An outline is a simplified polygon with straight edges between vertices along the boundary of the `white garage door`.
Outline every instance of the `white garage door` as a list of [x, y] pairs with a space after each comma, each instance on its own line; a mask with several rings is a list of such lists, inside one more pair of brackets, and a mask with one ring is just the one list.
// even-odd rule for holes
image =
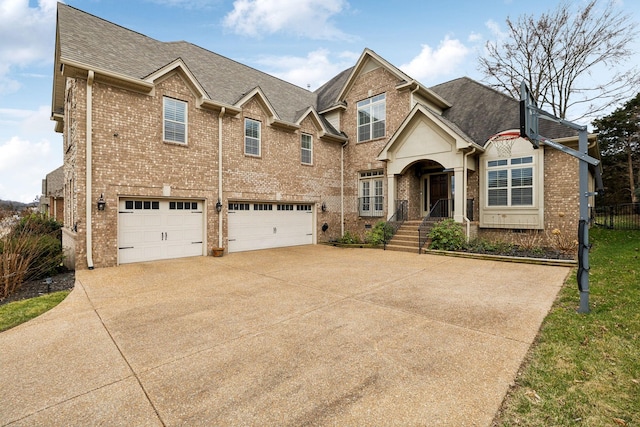
[[119, 203], [119, 227], [118, 240], [119, 264], [127, 263], [203, 255], [203, 201], [122, 199]]
[[313, 244], [313, 221], [312, 204], [260, 203], [230, 202], [228, 212], [228, 252], [236, 252], [269, 248]]

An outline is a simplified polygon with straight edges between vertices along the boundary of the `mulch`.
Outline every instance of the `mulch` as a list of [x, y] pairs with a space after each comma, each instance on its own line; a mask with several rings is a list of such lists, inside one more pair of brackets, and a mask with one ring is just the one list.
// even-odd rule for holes
[[60, 291], [73, 289], [75, 282], [75, 271], [70, 271], [52, 276], [52, 280], [50, 285], [47, 286], [46, 279], [42, 279], [24, 282], [18, 290], [4, 299], [0, 299], [0, 306], [12, 302], [37, 297], [49, 293]]

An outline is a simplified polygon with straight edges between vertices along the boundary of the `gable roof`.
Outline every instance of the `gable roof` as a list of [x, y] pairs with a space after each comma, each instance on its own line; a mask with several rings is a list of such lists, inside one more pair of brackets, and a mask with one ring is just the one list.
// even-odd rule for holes
[[[182, 70], [193, 77], [195, 85], [203, 89], [203, 98], [225, 105], [233, 105], [257, 87], [261, 89], [280, 119], [289, 122], [295, 121], [297, 111], [316, 105], [317, 94], [192, 44], [187, 42], [162, 42], [58, 2], [56, 45], [56, 68], [68, 65], [79, 69], [90, 70], [129, 79], [131, 84], [149, 85], [148, 79], [156, 77], [160, 70], [174, 70], [174, 64], [182, 64]], [[63, 112], [64, 79], [59, 72], [55, 72], [52, 112], [59, 114]]]
[[[479, 145], [484, 146], [489, 138], [499, 132], [507, 130], [520, 128], [519, 101], [467, 77], [463, 77], [431, 87], [430, 89], [450, 102], [453, 105], [442, 113], [445, 118], [458, 125], [461, 130]], [[540, 120], [540, 134], [552, 139], [574, 136], [575, 132], [557, 123]]]

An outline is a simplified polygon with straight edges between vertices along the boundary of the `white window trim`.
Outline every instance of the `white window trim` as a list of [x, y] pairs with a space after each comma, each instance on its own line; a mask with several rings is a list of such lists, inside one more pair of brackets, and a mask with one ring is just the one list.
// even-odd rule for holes
[[[384, 217], [384, 189], [385, 183], [384, 171], [380, 170], [373, 171], [359, 172], [358, 193], [358, 215], [362, 217]], [[368, 190], [368, 195], [363, 194], [366, 187]], [[364, 197], [369, 199], [365, 202]], [[375, 184], [379, 182], [379, 187]], [[375, 190], [379, 190], [380, 194]], [[365, 185], [366, 182], [369, 186]]]
[[[249, 118], [245, 118], [244, 123], [244, 131], [243, 129], [244, 136], [243, 141], [244, 153], [246, 156], [257, 157], [261, 157], [262, 152], [261, 149], [261, 122], [257, 120]], [[251, 153], [247, 152], [247, 138], [253, 139], [257, 140], [258, 149], [258, 153]], [[247, 124], [250, 122], [257, 123], [258, 134], [257, 138], [247, 135]]]
[[[534, 161], [530, 164], [533, 169], [533, 205], [521, 206], [488, 206], [488, 161], [504, 160], [504, 157], [494, 155], [490, 144], [484, 155], [480, 156], [479, 163], [480, 191], [479, 210], [479, 224], [480, 228], [504, 229], [535, 229], [542, 230], [545, 226], [545, 207], [547, 194], [544, 192], [548, 190], [545, 185], [545, 164], [544, 147], [534, 150], [529, 141], [520, 138], [514, 142], [511, 156], [505, 159], [528, 157], [532, 156]], [[514, 167], [521, 167], [521, 165], [514, 165]]]
[[[311, 134], [303, 133], [301, 133], [300, 140], [300, 146], [301, 150], [300, 155], [301, 164], [306, 165], [313, 165], [313, 138]], [[309, 140], [309, 148], [305, 148], [303, 145], [303, 138], [308, 136]], [[305, 162], [302, 154], [306, 152], [310, 153], [309, 154], [309, 162]]]
[[[491, 208], [511, 208], [518, 209], [535, 207], [537, 190], [536, 185], [536, 173], [535, 156], [531, 155], [504, 159], [489, 159], [485, 160], [485, 178], [487, 183], [485, 195], [486, 199], [486, 207]], [[489, 205], [490, 198], [489, 194], [491, 190], [498, 189], [489, 187], [489, 173], [498, 171], [507, 171], [506, 183], [506, 187], [499, 187], [497, 188], [507, 190], [507, 204], [503, 205]], [[532, 204], [523, 205], [525, 204], [515, 205], [512, 202], [512, 192], [514, 188], [532, 188]], [[531, 169], [532, 173], [531, 182], [531, 186], [513, 187], [512, 184], [513, 176], [512, 174], [514, 170], [519, 170], [522, 169]], [[531, 162], [527, 163], [511, 164], [514, 159], [527, 159], [530, 158]], [[498, 162], [503, 160], [507, 164], [501, 165], [488, 166], [490, 162]]]
[[[357, 126], [357, 143], [366, 142], [386, 137], [386, 93], [382, 93], [357, 102], [356, 106], [357, 118], [356, 116]], [[365, 108], [369, 110], [369, 114], [372, 119], [368, 124], [369, 130], [369, 139], [360, 139], [360, 129], [362, 125], [360, 123], [360, 111]], [[372, 108], [380, 104], [384, 104], [384, 119], [380, 120], [374, 121], [371, 112]], [[382, 136], [374, 137], [373, 132], [374, 124], [380, 122], [384, 122], [384, 132]]]
[[[165, 142], [183, 145], [187, 145], [188, 137], [188, 103], [184, 101], [178, 99], [167, 97], [163, 97], [163, 108], [162, 112], [163, 116], [162, 124], [163, 132], [163, 141]], [[174, 102], [184, 107], [184, 122], [168, 119], [166, 118], [166, 114], [167, 102]], [[166, 122], [177, 123], [184, 124], [184, 141], [181, 141], [173, 139], [168, 139], [166, 133]]]

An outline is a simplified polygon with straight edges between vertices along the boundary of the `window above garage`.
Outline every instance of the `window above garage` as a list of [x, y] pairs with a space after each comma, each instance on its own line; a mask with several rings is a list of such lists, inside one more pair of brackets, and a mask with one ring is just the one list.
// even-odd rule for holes
[[173, 98], [163, 97], [163, 141], [170, 142], [185, 144], [187, 143], [187, 103]]

